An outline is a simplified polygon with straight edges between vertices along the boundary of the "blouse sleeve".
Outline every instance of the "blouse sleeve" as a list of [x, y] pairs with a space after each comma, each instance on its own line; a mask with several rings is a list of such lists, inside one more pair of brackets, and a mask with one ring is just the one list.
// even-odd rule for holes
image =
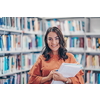
[[28, 82], [28, 84], [40, 84], [41, 79], [42, 79], [41, 67], [42, 59], [39, 57], [36, 62], [32, 67], [28, 74], [30, 75]]
[[[83, 77], [84, 73], [81, 69], [76, 75], [75, 77], [70, 77], [70, 79], [71, 79], [73, 84], [84, 84], [84, 82]], [[78, 63], [75, 58], [73, 54], [71, 54], [70, 61], [70, 63]]]

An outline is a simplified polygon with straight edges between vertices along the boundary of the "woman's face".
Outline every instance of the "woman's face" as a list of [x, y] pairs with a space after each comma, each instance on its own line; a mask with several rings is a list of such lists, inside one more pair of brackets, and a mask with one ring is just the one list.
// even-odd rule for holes
[[49, 34], [48, 32], [47, 39], [47, 43], [50, 49], [52, 50], [53, 54], [58, 54], [58, 50], [60, 46], [59, 43], [59, 38], [55, 32], [50, 32]]

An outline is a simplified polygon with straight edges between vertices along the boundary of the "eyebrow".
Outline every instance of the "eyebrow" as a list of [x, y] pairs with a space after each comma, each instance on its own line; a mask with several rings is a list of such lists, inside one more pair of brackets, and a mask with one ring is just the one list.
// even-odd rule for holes
[[[58, 38], [58, 36], [57, 36], [53, 38]], [[47, 38], [51, 38], [53, 37], [49, 37]]]

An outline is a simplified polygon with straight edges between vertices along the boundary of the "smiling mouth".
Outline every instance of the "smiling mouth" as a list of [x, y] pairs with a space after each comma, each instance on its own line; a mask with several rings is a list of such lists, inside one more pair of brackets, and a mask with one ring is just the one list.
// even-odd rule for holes
[[54, 48], [58, 46], [59, 45], [50, 45]]

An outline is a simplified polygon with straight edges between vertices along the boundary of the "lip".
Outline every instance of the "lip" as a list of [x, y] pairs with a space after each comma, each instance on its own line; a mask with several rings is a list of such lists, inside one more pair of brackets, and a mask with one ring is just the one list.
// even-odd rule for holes
[[56, 47], [59, 45], [53, 46], [52, 44], [51, 46], [55, 48]]

